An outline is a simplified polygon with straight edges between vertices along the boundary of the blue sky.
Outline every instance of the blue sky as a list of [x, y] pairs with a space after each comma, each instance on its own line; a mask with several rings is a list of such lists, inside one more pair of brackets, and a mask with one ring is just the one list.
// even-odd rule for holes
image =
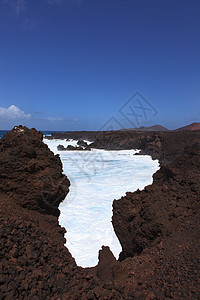
[[[169, 128], [176, 128], [200, 120], [200, 0], [194, 0], [53, 0], [0, 0], [0, 129], [10, 129], [15, 125], [21, 124], [44, 130], [95, 130], [119, 127], [147, 126], [159, 123]], [[127, 112], [132, 107], [133, 114]], [[146, 107], [146, 112], [139, 107]]]

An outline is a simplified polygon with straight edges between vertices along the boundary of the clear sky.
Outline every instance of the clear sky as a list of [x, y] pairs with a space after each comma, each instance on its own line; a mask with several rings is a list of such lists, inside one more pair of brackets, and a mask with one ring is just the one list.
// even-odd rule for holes
[[[171, 129], [185, 125], [200, 120], [200, 0], [0, 0], [0, 129], [10, 129], [15, 125], [22, 124], [44, 130], [97, 130], [101, 128], [106, 129], [113, 123], [120, 127], [147, 126], [159, 123]], [[142, 111], [141, 106], [147, 109]]]

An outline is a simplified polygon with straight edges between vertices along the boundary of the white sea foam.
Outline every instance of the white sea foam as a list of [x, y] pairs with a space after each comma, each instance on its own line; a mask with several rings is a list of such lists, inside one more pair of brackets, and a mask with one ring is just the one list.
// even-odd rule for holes
[[64, 172], [68, 177], [71, 183], [70, 191], [63, 203], [59, 204], [61, 213], [59, 220], [61, 226], [65, 227], [67, 231], [66, 236], [67, 241], [66, 245], [79, 266], [88, 267], [96, 265], [98, 261], [98, 252], [102, 245], [109, 246], [117, 259], [121, 249], [120, 244], [114, 232], [111, 221], [112, 213], [112, 201], [121, 197], [128, 191], [133, 191], [137, 189], [142, 189], [147, 185], [152, 183], [152, 175], [158, 170], [159, 166], [158, 161], [153, 161], [150, 156], [132, 155], [137, 152], [133, 150], [107, 151], [103, 150], [81, 151], [57, 151], [58, 144], [65, 146], [70, 145], [77, 145], [77, 141], [49, 140], [43, 140], [55, 154], [59, 154], [62, 162]]

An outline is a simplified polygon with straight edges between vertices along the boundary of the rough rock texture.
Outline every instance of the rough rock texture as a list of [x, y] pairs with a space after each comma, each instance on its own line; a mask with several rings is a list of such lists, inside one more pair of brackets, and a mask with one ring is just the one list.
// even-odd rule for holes
[[[60, 227], [57, 216], [59, 215], [58, 205], [65, 197], [68, 192], [69, 182], [67, 178], [62, 173], [62, 166], [59, 157], [54, 155], [42, 141], [42, 134], [34, 129], [29, 130], [25, 127], [20, 126], [15, 128], [0, 140], [0, 237], [0, 299], [12, 300], [15, 299], [87, 299], [103, 298], [110, 299], [111, 291], [103, 286], [100, 280], [93, 275], [88, 274], [88, 271], [78, 267], [68, 250], [64, 245], [65, 241], [64, 237], [65, 229]], [[118, 291], [115, 295], [119, 295]], [[100, 296], [102, 292], [102, 298]]]
[[68, 188], [70, 183], [66, 176], [62, 174], [62, 165], [58, 155], [54, 156], [54, 155], [43, 142], [43, 136], [41, 132], [38, 133], [35, 129], [29, 130], [25, 127], [20, 126], [15, 128], [4, 136], [0, 141], [0, 195], [5, 196], [6, 195], [13, 199], [22, 207], [38, 211], [45, 214], [59, 215], [58, 205], [65, 197], [69, 190]]
[[[200, 290], [200, 273], [199, 269], [200, 237], [200, 212], [199, 208], [200, 198], [200, 144], [195, 144], [190, 148], [186, 149], [184, 154], [166, 166], [162, 166], [153, 176], [153, 184], [148, 186], [142, 191], [139, 190], [133, 193], [126, 193], [126, 196], [114, 201], [113, 206], [113, 226], [122, 246], [122, 251], [119, 256], [123, 266], [127, 266], [127, 269], [134, 270], [139, 259], [146, 266], [143, 270], [148, 277], [141, 275], [138, 271], [142, 272], [142, 268], [139, 266], [135, 273], [141, 278], [141, 286], [146, 285], [152, 287], [153, 295], [151, 299], [198, 299]], [[143, 279], [149, 280], [144, 284]], [[143, 294], [141, 289], [139, 296]]]
[[139, 190], [134, 193], [126, 193], [126, 196], [113, 203], [113, 225], [116, 233], [122, 245], [123, 250], [120, 256], [123, 259], [140, 253], [145, 249], [157, 244], [174, 232], [181, 223], [186, 221], [191, 218], [199, 212], [200, 188], [200, 148], [193, 151], [190, 151], [166, 166], [162, 166], [153, 176], [153, 184], [148, 186], [142, 191]]
[[87, 142], [83, 141], [84, 140], [79, 140], [77, 143], [79, 146], [87, 148], [88, 146]]
[[181, 153], [184, 153], [186, 147], [195, 143], [198, 143], [200, 139], [200, 130], [195, 131], [173, 132], [175, 131], [159, 132], [143, 132], [128, 130], [121, 130], [117, 131], [105, 131], [101, 132], [89, 131], [72, 132], [60, 133], [53, 133], [52, 137], [46, 137], [53, 140], [53, 138], [60, 139], [65, 139], [65, 138], [78, 140], [79, 139], [86, 139], [92, 141], [93, 143], [89, 145], [91, 148], [95, 148], [111, 150], [126, 149], [140, 149], [142, 154], [147, 155], [145, 154], [151, 155], [153, 159], [158, 159], [161, 164], [166, 164], [172, 161], [176, 158], [180, 156]]
[[[69, 181], [62, 173], [62, 167], [59, 157], [54, 155], [42, 141], [42, 134], [33, 129], [29, 130], [25, 127], [17, 127], [0, 140], [0, 290], [0, 299], [4, 300], [23, 299], [33, 300], [40, 299], [129, 299], [141, 300], [166, 299], [199, 299], [199, 248], [200, 216], [199, 211], [200, 179], [200, 155], [199, 142], [189, 147], [190, 141], [198, 140], [199, 135], [177, 135], [177, 140], [171, 142], [169, 137], [164, 136], [162, 141], [155, 133], [151, 133], [152, 141], [146, 141], [151, 137], [142, 133], [130, 141], [130, 145], [138, 141], [147, 150], [152, 147], [151, 142], [155, 143], [155, 148], [160, 148], [159, 156], [170, 158], [171, 162], [162, 166], [160, 170], [154, 175], [154, 183], [143, 191], [138, 191], [130, 193], [118, 201], [114, 201], [113, 212], [113, 225], [123, 247], [123, 251], [120, 256], [120, 261], [116, 260], [108, 247], [103, 247], [99, 254], [99, 262], [96, 267], [83, 269], [77, 266], [68, 249], [64, 247], [64, 235], [65, 229], [60, 227], [58, 221], [59, 212], [58, 207], [59, 202], [63, 200], [68, 191]], [[180, 153], [176, 152], [176, 160], [172, 160], [173, 149], [177, 149], [181, 140]], [[108, 139], [108, 147], [116, 147], [117, 138], [113, 144]], [[120, 136], [119, 143], [126, 140], [126, 136]]]
[[79, 151], [91, 151], [91, 148], [90, 147], [84, 148], [86, 147], [78, 146], [68, 145], [66, 148], [62, 145], [58, 145], [57, 148], [58, 151], [74, 151], [72, 150]]
[[158, 159], [162, 165], [171, 162], [185, 152], [185, 148], [195, 143], [199, 143], [200, 137], [200, 131], [192, 132], [135, 132], [127, 131], [123, 132], [119, 131], [115, 131], [111, 132], [107, 132], [99, 133], [96, 137], [95, 135], [94, 143], [90, 145], [91, 147], [109, 149], [107, 150], [118, 149], [139, 149], [142, 151], [138, 154], [151, 155], [153, 159]]

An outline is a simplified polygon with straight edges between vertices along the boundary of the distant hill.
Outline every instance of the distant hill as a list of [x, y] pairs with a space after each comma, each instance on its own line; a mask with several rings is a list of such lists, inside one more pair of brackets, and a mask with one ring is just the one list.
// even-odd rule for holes
[[146, 127], [142, 126], [137, 129], [140, 131], [168, 131], [168, 129], [161, 125], [152, 125], [154, 126]]
[[176, 129], [175, 131], [193, 131], [200, 130], [200, 123], [194, 123], [190, 124], [186, 126]]
[[138, 128], [134, 128], [122, 129], [120, 130], [127, 131], [142, 131], [146, 132], [153, 131], [168, 131], [168, 129], [160, 125], [155, 125], [148, 127], [142, 126]]

